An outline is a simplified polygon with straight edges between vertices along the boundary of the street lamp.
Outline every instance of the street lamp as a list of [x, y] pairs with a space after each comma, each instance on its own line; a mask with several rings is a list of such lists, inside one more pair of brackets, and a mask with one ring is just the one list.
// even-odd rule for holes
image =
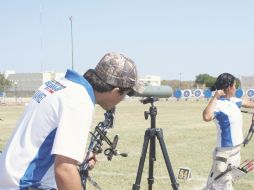
[[15, 98], [16, 103], [17, 101], [17, 85], [18, 83], [15, 79], [14, 84], [14, 88]]

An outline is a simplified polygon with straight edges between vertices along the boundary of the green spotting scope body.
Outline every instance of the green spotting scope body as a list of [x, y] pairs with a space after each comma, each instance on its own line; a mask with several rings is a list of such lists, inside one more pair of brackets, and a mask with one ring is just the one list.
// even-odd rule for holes
[[169, 86], [155, 86], [149, 85], [151, 86], [146, 86], [144, 87], [144, 91], [141, 93], [135, 93], [134, 96], [141, 97], [153, 97], [164, 98], [168, 98], [172, 96], [172, 91], [173, 91], [171, 87]]

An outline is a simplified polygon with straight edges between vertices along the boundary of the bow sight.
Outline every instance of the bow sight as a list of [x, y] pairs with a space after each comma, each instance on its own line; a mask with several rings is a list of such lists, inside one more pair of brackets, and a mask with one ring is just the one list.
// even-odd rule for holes
[[97, 183], [91, 179], [91, 178], [88, 173], [89, 168], [90, 154], [93, 153], [98, 154], [103, 152], [102, 146], [104, 140], [109, 146], [109, 148], [105, 149], [104, 153], [108, 160], [111, 161], [113, 156], [117, 156], [119, 155], [123, 157], [129, 156], [125, 153], [121, 153], [116, 149], [119, 138], [119, 135], [115, 135], [113, 142], [106, 136], [109, 129], [113, 128], [115, 112], [115, 107], [105, 113], [104, 112], [105, 119], [96, 126], [93, 133], [91, 132], [90, 131], [91, 137], [91, 139], [85, 159], [82, 164], [79, 165], [79, 172], [81, 177], [81, 181], [83, 189], [86, 190], [86, 185], [87, 179], [95, 186], [99, 189], [101, 189]]

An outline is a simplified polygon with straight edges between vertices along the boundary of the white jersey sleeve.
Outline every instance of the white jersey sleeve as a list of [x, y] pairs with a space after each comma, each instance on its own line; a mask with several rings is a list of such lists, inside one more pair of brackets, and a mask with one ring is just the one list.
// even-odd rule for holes
[[[66, 95], [64, 100], [63, 98], [61, 103], [61, 109], [59, 115], [59, 120], [52, 150], [51, 154], [57, 154], [69, 157], [82, 163], [84, 157], [87, 139], [88, 139], [89, 132], [91, 125], [94, 112], [94, 106], [90, 99], [88, 95], [85, 96], [89, 98], [84, 98], [83, 94], [81, 94], [83, 98], [78, 98], [73, 99], [71, 94], [76, 92], [70, 92], [70, 96]], [[87, 93], [84, 89], [83, 93]]]

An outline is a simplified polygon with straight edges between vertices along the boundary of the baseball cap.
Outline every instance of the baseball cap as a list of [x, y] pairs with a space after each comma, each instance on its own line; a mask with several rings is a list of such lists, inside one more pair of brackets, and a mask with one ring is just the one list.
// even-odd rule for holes
[[121, 88], [132, 89], [132, 91], [127, 95], [132, 96], [135, 92], [142, 93], [144, 90], [144, 85], [138, 80], [138, 76], [136, 66], [134, 62], [134, 61], [119, 53], [111, 52], [104, 55], [97, 65], [94, 70], [97, 76], [106, 83], [113, 86]]

